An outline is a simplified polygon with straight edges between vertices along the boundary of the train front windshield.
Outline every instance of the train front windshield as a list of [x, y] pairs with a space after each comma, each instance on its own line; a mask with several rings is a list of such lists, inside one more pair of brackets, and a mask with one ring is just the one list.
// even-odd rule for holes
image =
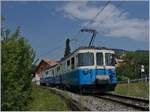
[[110, 53], [105, 53], [105, 62], [106, 66], [115, 66], [115, 59], [114, 54]]
[[78, 66], [90, 66], [94, 65], [94, 54], [92, 53], [86, 52], [88, 53], [79, 53], [78, 56]]

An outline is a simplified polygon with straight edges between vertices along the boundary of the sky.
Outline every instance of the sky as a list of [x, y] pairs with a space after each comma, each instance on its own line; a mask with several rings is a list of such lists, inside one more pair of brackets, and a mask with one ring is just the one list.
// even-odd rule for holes
[[[148, 1], [115, 1], [109, 2], [105, 9], [104, 7], [107, 1], [95, 1], [91, 2], [84, 1], [80, 2], [50, 1], [2, 1], [1, 4], [1, 15], [5, 17], [5, 21], [1, 24], [10, 29], [13, 32], [19, 25], [21, 28], [21, 33], [28, 41], [32, 46], [36, 52], [36, 58], [44, 59], [57, 60], [63, 57], [64, 50], [65, 46], [65, 39], [69, 38], [73, 41], [70, 42], [72, 51], [81, 46], [87, 46], [91, 38], [91, 34], [86, 32], [80, 32], [80, 28], [87, 28], [96, 29], [97, 33], [94, 43], [95, 46], [104, 46], [104, 47], [121, 49], [130, 50], [148, 50], [149, 46], [149, 37], [148, 33], [149, 29], [148, 22], [149, 24], [149, 10]], [[104, 9], [97, 17], [95, 17], [97, 13]]]

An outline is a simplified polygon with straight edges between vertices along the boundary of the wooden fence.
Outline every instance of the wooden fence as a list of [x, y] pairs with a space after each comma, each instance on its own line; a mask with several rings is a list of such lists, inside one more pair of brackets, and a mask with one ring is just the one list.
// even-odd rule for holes
[[122, 81], [118, 81], [118, 83], [130, 83], [143, 82], [148, 82], [149, 81], [149, 77], [144, 77], [146, 78], [134, 79], [130, 80], [130, 79]]

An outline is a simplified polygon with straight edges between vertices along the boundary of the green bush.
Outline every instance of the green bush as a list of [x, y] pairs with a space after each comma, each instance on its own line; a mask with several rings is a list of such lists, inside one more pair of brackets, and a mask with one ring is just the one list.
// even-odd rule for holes
[[1, 94], [2, 102], [1, 101], [2, 110], [23, 110], [27, 109], [25, 108], [28, 98], [29, 100], [31, 89], [31, 68], [35, 55], [35, 54], [31, 46], [24, 37], [20, 36], [20, 31], [19, 26], [15, 32], [10, 34], [7, 30], [2, 29], [1, 38], [2, 36], [1, 45], [2, 49], [1, 56], [2, 61], [1, 74], [1, 90], [2, 90]]
[[130, 79], [134, 79], [141, 78], [141, 65], [144, 65], [145, 67], [145, 76], [148, 75], [149, 75], [149, 56], [148, 52], [138, 52], [134, 51], [136, 52], [126, 52], [123, 58], [123, 60], [127, 61], [126, 62], [122, 64], [121, 65], [121, 66], [117, 68], [117, 74], [118, 80], [127, 80], [128, 78]]

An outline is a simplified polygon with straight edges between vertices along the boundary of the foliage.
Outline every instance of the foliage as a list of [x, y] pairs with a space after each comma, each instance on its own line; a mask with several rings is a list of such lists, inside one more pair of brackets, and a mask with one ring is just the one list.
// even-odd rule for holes
[[32, 48], [25, 38], [20, 35], [20, 27], [18, 27], [14, 33], [9, 33], [11, 32], [7, 29], [4, 29], [4, 28], [1, 30], [2, 34], [1, 32], [2, 41], [1, 39], [2, 50], [1, 54], [2, 64], [2, 69], [1, 73], [2, 83], [1, 90], [2, 90], [1, 94], [2, 102], [2, 110], [25, 110], [25, 106], [30, 95], [31, 89], [31, 68], [33, 60], [34, 60], [35, 54]]
[[65, 111], [69, 110], [66, 103], [64, 103], [66, 102], [62, 100], [61, 97], [51, 92], [50, 90], [46, 89], [43, 88], [35, 85], [33, 85], [32, 90], [32, 100], [28, 105], [28, 110], [33, 111]]
[[136, 52], [126, 52], [124, 56], [123, 57], [123, 61], [124, 59], [125, 63], [121, 64], [121, 66], [117, 68], [117, 72], [118, 80], [125, 80], [129, 78], [130, 79], [142, 78], [141, 77], [141, 65], [144, 65], [145, 71], [145, 73], [143, 75], [145, 76], [149, 74], [149, 56], [148, 52], [138, 52], [134, 51]]
[[70, 41], [67, 37], [66, 42], [66, 46], [64, 56], [65, 57], [70, 54], [70, 49], [71, 51], [70, 46]]

